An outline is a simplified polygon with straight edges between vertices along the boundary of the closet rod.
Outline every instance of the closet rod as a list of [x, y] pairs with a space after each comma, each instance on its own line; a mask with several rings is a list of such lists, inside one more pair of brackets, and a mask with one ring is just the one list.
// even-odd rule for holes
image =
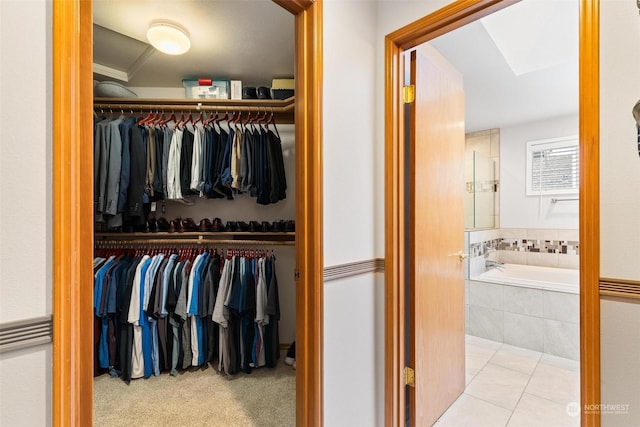
[[121, 240], [99, 240], [95, 241], [95, 246], [98, 247], [117, 246], [130, 245], [145, 245], [149, 246], [156, 245], [219, 245], [266, 245], [289, 246], [295, 245], [295, 241], [280, 241], [258, 240], [232, 240], [210, 239], [156, 239], [152, 240], [140, 239], [129, 240], [123, 239]]
[[227, 111], [258, 112], [265, 112], [284, 113], [292, 110], [293, 106], [288, 107], [260, 106], [217, 105], [168, 104], [94, 104], [94, 109], [113, 110], [158, 111], [162, 110], [166, 112], [171, 111], [214, 111], [223, 112]]
[[222, 111], [226, 110], [247, 111], [293, 112], [295, 105], [295, 98], [292, 97], [284, 100], [274, 99], [265, 100], [261, 99], [253, 100], [209, 99], [169, 99], [147, 98], [94, 98], [93, 103], [95, 108], [150, 110], [162, 109], [167, 110], [193, 110]]

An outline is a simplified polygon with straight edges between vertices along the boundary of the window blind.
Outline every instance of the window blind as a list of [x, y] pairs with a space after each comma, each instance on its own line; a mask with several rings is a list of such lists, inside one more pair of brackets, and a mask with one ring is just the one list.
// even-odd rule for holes
[[566, 194], [577, 193], [579, 189], [579, 148], [577, 138], [528, 142], [527, 147], [527, 195]]

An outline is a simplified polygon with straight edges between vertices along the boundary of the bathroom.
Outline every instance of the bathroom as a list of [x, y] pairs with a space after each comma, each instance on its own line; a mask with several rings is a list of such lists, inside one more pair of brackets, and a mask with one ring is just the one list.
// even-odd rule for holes
[[[578, 83], [577, 2], [547, 2], [526, 1], [434, 39], [431, 43], [463, 75], [465, 98], [465, 208], [464, 253], [470, 257], [465, 260], [465, 306], [466, 334], [577, 361], [579, 357], [579, 218]], [[528, 277], [513, 278], [519, 273]], [[513, 32], [515, 21], [519, 30]]]
[[[548, 144], [577, 143], [578, 115], [567, 115], [519, 125], [467, 134], [466, 144], [465, 251], [469, 256], [465, 271], [465, 313], [467, 334], [515, 346], [574, 360], [579, 360], [579, 246], [578, 223], [577, 172], [574, 180], [575, 192], [538, 191], [538, 195], [527, 195], [527, 145], [534, 141]], [[561, 155], [571, 169], [577, 164], [577, 146], [574, 151], [566, 151]], [[570, 135], [566, 139], [557, 137]]]

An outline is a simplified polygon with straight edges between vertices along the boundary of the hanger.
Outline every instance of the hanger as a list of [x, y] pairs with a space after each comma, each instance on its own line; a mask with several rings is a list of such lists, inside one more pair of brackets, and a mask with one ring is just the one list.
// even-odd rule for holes
[[203, 123], [204, 126], [207, 126], [213, 122], [218, 118], [218, 112], [216, 111], [215, 110], [215, 114], [211, 114]]
[[163, 126], [165, 126], [171, 121], [176, 121], [176, 119], [174, 111], [172, 111], [169, 117], [161, 121], [163, 122], [159, 123]]

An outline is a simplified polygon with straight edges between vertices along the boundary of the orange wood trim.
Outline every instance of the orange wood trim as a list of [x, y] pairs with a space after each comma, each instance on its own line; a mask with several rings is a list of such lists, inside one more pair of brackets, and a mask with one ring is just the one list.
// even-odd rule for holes
[[386, 332], [385, 359], [385, 426], [405, 426], [405, 390], [403, 372], [405, 361], [405, 353], [404, 338], [405, 334], [404, 313], [405, 308], [404, 271], [404, 215], [404, 152], [402, 118], [404, 113], [401, 107], [400, 88], [402, 84], [401, 50], [388, 35], [385, 40], [385, 213], [385, 328]]
[[[580, 220], [580, 321], [581, 399], [582, 407], [600, 403], [600, 303], [599, 286], [600, 264], [599, 161], [599, 0], [580, 0], [579, 100], [580, 152]], [[600, 414], [596, 411], [583, 412], [581, 418], [582, 426], [599, 427], [601, 422]]]
[[298, 368], [296, 378], [296, 425], [301, 426], [323, 426], [323, 294], [322, 169], [322, 0], [317, 0], [314, 4], [296, 16], [296, 105], [295, 109], [296, 155], [296, 261], [299, 277], [296, 281], [296, 301], [297, 341], [296, 361]]
[[[403, 145], [400, 128], [400, 100], [398, 95], [400, 66], [399, 58], [403, 51], [515, 3], [513, 0], [460, 0], [388, 35], [385, 42], [385, 162], [386, 266], [385, 286], [386, 304], [386, 336], [385, 418], [387, 426], [404, 426], [404, 388], [399, 377], [404, 363], [404, 303], [401, 291], [404, 276], [401, 270], [404, 257], [402, 240], [403, 230], [402, 224], [404, 204], [399, 193], [403, 188], [403, 177], [400, 173], [404, 163]], [[580, 25], [580, 133], [581, 155], [580, 218], [581, 268], [581, 399], [583, 404], [600, 404], [600, 311], [598, 289], [600, 252], [599, 234], [599, 0], [581, 0]], [[600, 414], [592, 413], [582, 417], [582, 426], [600, 426]]]
[[315, 0], [271, 0], [293, 14], [296, 15], [308, 9], [313, 4]]
[[93, 389], [92, 308], [91, 293], [92, 274], [91, 267], [93, 232], [92, 144], [85, 143], [92, 140], [91, 120], [92, 106], [92, 3], [86, 0], [60, 1], [53, 2], [53, 250], [54, 263], [53, 284], [53, 411], [52, 418], [54, 426], [92, 426]]
[[401, 49], [406, 50], [430, 40], [506, 7], [519, 1], [520, 0], [459, 0], [448, 5], [395, 31], [387, 36], [391, 41]]
[[[54, 263], [53, 426], [85, 426], [93, 424], [93, 341], [91, 292], [81, 285], [91, 281], [93, 231], [92, 144], [85, 144], [92, 139], [91, 127], [92, 95], [92, 0], [56, 0], [53, 8], [54, 126]], [[322, 150], [321, 142], [322, 40], [322, 1], [318, 0], [306, 6], [296, 17], [297, 68], [296, 95], [296, 135], [298, 143], [296, 172], [298, 181], [296, 216], [300, 244], [296, 251], [297, 265], [301, 267], [297, 298], [297, 318], [303, 327], [298, 328], [297, 425], [322, 426], [322, 275], [323, 269], [322, 246]]]

